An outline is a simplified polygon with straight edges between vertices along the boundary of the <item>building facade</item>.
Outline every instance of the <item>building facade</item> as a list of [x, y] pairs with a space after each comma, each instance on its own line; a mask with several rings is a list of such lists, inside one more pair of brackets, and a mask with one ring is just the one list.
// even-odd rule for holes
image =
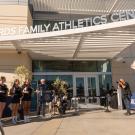
[[102, 0], [78, 0], [74, 1], [70, 0], [8, 0], [4, 1], [0, 0], [0, 75], [7, 76], [7, 83], [10, 84], [14, 77], [14, 70], [19, 65], [24, 65], [33, 72], [33, 86], [36, 87], [39, 79], [45, 78], [52, 90], [51, 83], [58, 78], [59, 78], [68, 82], [68, 90], [71, 96], [80, 96], [83, 102], [100, 103], [99, 96], [103, 95], [105, 89], [110, 89], [113, 84], [117, 89], [117, 85], [116, 81], [122, 78], [129, 82], [132, 90], [134, 91], [135, 85], [135, 73], [134, 69], [135, 49], [134, 45], [135, 39], [134, 24], [135, 26], [135, 10], [134, 6], [135, 4], [134, 0], [110, 0], [106, 1]]

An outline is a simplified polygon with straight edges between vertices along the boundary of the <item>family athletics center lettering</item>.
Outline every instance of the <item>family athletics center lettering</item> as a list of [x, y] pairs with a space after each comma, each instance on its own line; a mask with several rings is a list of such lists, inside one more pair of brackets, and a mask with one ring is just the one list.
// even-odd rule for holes
[[135, 19], [135, 11], [122, 11], [120, 12], [112, 13], [111, 15], [107, 15], [97, 16], [81, 19], [76, 20], [72, 20], [63, 22], [57, 22], [45, 24], [37, 25], [28, 27], [26, 26], [12, 27], [8, 28], [7, 26], [0, 28], [0, 35], [8, 35], [23, 34], [40, 33], [48, 32], [53, 31], [58, 31], [70, 29], [73, 29], [87, 27], [96, 25], [100, 25], [108, 23], [122, 21], [131, 19]]

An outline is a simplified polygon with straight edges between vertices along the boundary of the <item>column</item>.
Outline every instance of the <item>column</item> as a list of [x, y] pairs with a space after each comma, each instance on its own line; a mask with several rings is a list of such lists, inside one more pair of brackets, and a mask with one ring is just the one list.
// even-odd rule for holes
[[122, 93], [120, 88], [118, 88], [117, 91], [118, 103], [118, 109], [122, 109], [121, 110], [123, 109], [122, 100]]
[[89, 97], [88, 88], [88, 77], [85, 76], [84, 79], [84, 91], [85, 99], [85, 103], [88, 104], [89, 102], [89, 100], [88, 95]]
[[73, 96], [74, 98], [77, 94], [76, 89], [76, 78], [74, 74], [73, 77]]

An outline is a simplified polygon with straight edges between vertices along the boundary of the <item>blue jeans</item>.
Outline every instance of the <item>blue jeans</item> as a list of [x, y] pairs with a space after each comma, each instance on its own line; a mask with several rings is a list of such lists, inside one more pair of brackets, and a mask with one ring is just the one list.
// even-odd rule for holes
[[131, 97], [128, 96], [123, 98], [124, 102], [127, 112], [128, 113], [130, 113], [130, 107], [131, 101]]

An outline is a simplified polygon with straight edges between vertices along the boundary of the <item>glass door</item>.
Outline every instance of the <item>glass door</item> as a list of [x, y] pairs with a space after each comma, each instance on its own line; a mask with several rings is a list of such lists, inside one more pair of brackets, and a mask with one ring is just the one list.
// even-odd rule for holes
[[97, 94], [97, 90], [96, 77], [87, 77], [87, 81], [88, 85], [87, 83], [88, 87], [88, 102], [91, 103], [97, 103], [97, 97], [98, 99]]
[[79, 97], [80, 97], [80, 101], [81, 103], [85, 103], [85, 82], [84, 77], [76, 77], [76, 96]]
[[75, 76], [74, 79], [74, 96], [76, 96], [80, 97], [80, 102], [82, 103], [86, 103], [99, 104], [99, 81], [97, 76], [95, 75], [96, 76], [91, 75], [93, 76], [86, 75], [82, 75], [80, 76]]

